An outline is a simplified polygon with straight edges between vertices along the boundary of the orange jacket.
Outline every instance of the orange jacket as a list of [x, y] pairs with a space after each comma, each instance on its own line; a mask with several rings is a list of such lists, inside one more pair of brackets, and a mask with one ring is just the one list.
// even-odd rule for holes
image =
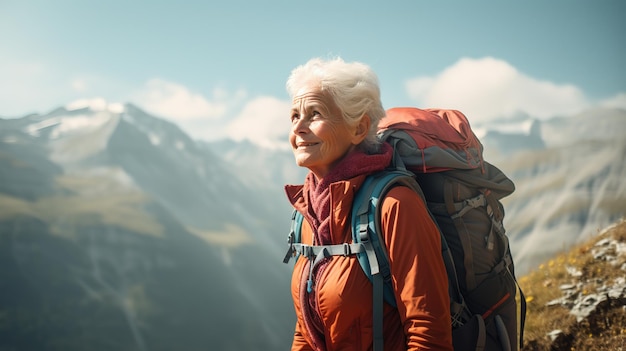
[[[398, 308], [384, 304], [384, 351], [409, 350], [452, 350], [451, 326], [447, 277], [441, 254], [440, 234], [425, 208], [425, 204], [417, 194], [408, 188], [399, 186], [392, 189], [382, 201], [381, 223], [384, 239], [388, 252], [393, 284]], [[332, 256], [330, 263], [316, 282], [315, 291], [319, 314], [323, 322], [326, 350], [372, 350], [372, 285], [363, 272], [356, 256]], [[351, 229], [350, 212], [356, 191], [366, 177], [359, 176], [347, 181], [340, 181], [330, 185], [331, 217], [330, 233], [333, 245], [351, 241]], [[304, 269], [306, 258], [301, 256], [294, 266], [291, 288], [297, 320], [293, 342], [291, 350], [313, 350], [311, 341], [304, 324], [300, 300], [300, 284], [303, 274], [309, 274]], [[308, 206], [305, 185], [287, 186], [286, 192], [295, 209], [305, 214]], [[312, 229], [305, 220], [302, 227], [302, 243], [312, 245]]]

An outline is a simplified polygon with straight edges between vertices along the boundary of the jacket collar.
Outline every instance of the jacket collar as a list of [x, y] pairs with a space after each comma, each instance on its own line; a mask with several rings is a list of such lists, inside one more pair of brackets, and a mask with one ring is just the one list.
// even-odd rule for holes
[[[329, 185], [330, 195], [331, 210], [330, 214], [331, 218], [330, 231], [332, 242], [337, 244], [347, 241], [346, 235], [350, 235], [350, 225], [352, 204], [357, 191], [365, 180], [366, 175], [360, 175], [350, 179], [338, 181]], [[309, 183], [301, 185], [285, 185], [285, 191], [288, 199], [294, 208], [296, 210], [303, 214], [307, 213], [309, 207], [308, 198], [305, 194], [309, 191]]]

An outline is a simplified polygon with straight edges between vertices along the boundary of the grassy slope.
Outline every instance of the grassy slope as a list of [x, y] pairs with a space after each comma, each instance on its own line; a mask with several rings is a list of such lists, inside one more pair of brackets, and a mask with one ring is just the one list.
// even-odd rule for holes
[[[626, 278], [626, 253], [622, 250], [626, 242], [626, 221], [622, 221], [610, 229], [540, 265], [537, 270], [519, 279], [519, 283], [526, 296], [528, 308], [524, 338], [525, 344], [524, 350], [622, 350], [626, 345], [626, 297], [623, 292], [619, 299], [613, 299], [602, 307], [597, 314], [578, 322], [575, 316], [570, 313], [570, 309], [561, 303], [549, 303], [562, 299], [566, 291], [565, 286], [576, 286], [573, 290], [578, 301], [587, 296], [598, 293], [607, 287], [619, 286], [624, 289], [624, 278]], [[606, 246], [606, 239], [615, 240], [616, 245], [609, 245], [604, 255], [596, 257], [602, 246], [598, 244], [602, 239]], [[548, 334], [556, 330], [561, 330], [561, 335], [553, 340]]]

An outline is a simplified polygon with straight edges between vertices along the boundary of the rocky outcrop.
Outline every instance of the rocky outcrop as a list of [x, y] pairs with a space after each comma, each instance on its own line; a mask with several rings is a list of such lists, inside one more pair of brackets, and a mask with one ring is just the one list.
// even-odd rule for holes
[[591, 279], [581, 279], [585, 276], [580, 270], [573, 267], [568, 267], [567, 271], [575, 283], [559, 285], [562, 296], [547, 303], [549, 307], [561, 306], [567, 308], [570, 314], [575, 316], [577, 324], [566, 329], [568, 330], [557, 329], [550, 331], [548, 335], [551, 341], [550, 350], [571, 350], [576, 339], [585, 335], [598, 335], [604, 333], [606, 328], [611, 326], [611, 322], [619, 323], [616, 319], [608, 317], [615, 313], [624, 314], [626, 310], [626, 243], [613, 238], [603, 238], [597, 242], [591, 251], [594, 261], [604, 262], [606, 269], [620, 271], [615, 278], [607, 278], [595, 277]]

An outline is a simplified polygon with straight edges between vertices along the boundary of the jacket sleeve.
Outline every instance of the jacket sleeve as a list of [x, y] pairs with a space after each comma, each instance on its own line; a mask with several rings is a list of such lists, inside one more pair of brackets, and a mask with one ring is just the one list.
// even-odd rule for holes
[[303, 329], [298, 321], [296, 324], [291, 350], [294, 351], [314, 351], [312, 347], [308, 344], [303, 335]]
[[381, 223], [384, 239], [388, 249], [389, 259], [397, 306], [406, 336], [407, 350], [452, 350], [450, 307], [447, 276], [441, 253], [441, 242], [439, 230], [427, 211], [424, 202], [417, 193], [405, 187], [396, 187], [391, 189], [383, 201], [381, 211]]

